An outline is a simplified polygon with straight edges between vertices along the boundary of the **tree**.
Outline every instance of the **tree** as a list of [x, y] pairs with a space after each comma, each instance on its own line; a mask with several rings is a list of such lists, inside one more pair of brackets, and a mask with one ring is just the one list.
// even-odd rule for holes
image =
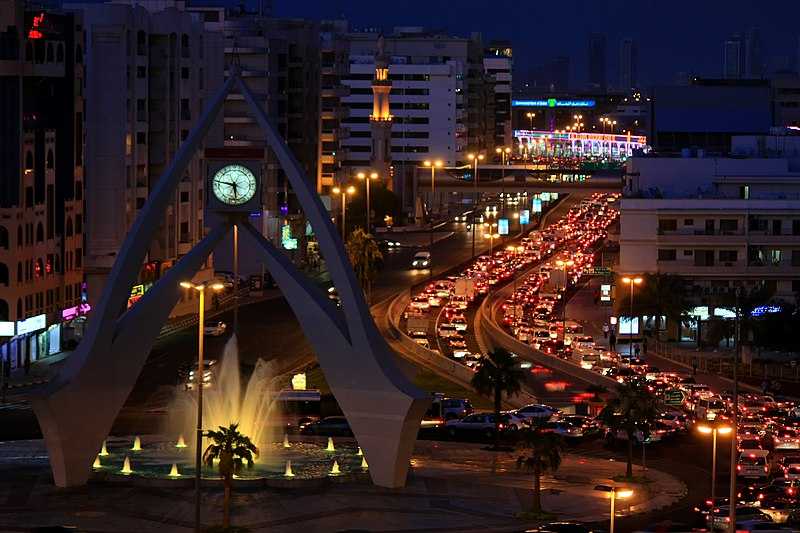
[[366, 294], [369, 304], [371, 289], [371, 283], [380, 265], [382, 264], [383, 256], [373, 236], [360, 228], [356, 228], [351, 234], [347, 242], [346, 247], [347, 254], [357, 278]]
[[[636, 286], [633, 301], [633, 311], [635, 316], [655, 316], [656, 338], [659, 338], [661, 329], [661, 316], [680, 324], [687, 315], [691, 305], [687, 295], [687, 284], [685, 279], [676, 275], [661, 273], [647, 273], [642, 276], [643, 280], [641, 284]], [[621, 313], [627, 313], [631, 306], [630, 297], [630, 292], [624, 284], [619, 284], [623, 294], [618, 301], [618, 308]]]
[[633, 383], [623, 383], [617, 386], [616, 396], [608, 400], [606, 405], [600, 413], [599, 417], [603, 424], [607, 426], [615, 438], [619, 431], [625, 431], [628, 447], [626, 475], [629, 479], [633, 474], [632, 464], [633, 460], [633, 442], [636, 435], [640, 434], [643, 445], [649, 434], [649, 429], [655, 421], [658, 413], [655, 397], [643, 386]]
[[506, 350], [498, 348], [481, 358], [477, 365], [476, 371], [471, 380], [471, 384], [478, 393], [494, 398], [495, 427], [494, 442], [494, 448], [498, 448], [500, 433], [499, 429], [503, 394], [511, 396], [519, 393], [523, 382], [525, 378], [525, 374], [517, 365], [516, 359]]
[[541, 498], [541, 475], [548, 471], [555, 472], [560, 466], [562, 459], [563, 441], [560, 436], [552, 433], [544, 433], [537, 429], [525, 430], [523, 437], [523, 442], [530, 451], [530, 457], [518, 457], [517, 463], [518, 467], [524, 467], [533, 473], [534, 481], [533, 505], [531, 511], [535, 513], [542, 513]]
[[224, 484], [224, 504], [223, 527], [230, 528], [230, 506], [233, 475], [239, 473], [245, 466], [250, 469], [253, 465], [254, 458], [259, 453], [258, 449], [249, 438], [238, 431], [238, 424], [233, 423], [228, 427], [219, 426], [219, 431], [208, 430], [205, 435], [213, 442], [207, 447], [203, 455], [203, 462], [208, 466], [213, 467], [214, 461], [218, 459], [218, 469]]

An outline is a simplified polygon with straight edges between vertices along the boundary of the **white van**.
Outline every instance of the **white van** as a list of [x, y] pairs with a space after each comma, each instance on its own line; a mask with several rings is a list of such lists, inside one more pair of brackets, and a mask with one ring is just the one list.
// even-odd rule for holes
[[748, 450], [741, 453], [737, 462], [737, 476], [745, 478], [768, 478], [770, 470], [769, 457], [769, 451], [765, 450]]

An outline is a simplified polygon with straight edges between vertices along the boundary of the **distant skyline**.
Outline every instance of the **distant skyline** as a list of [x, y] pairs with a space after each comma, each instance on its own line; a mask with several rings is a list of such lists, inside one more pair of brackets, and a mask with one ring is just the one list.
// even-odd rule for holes
[[[456, 4], [448, 0], [413, 0], [401, 2], [378, 2], [362, 0], [307, 0], [303, 1], [271, 0], [274, 16], [328, 19], [344, 16], [354, 28], [379, 27], [388, 32], [395, 26], [423, 26], [465, 36], [473, 32], [482, 32], [484, 40], [505, 39], [512, 41], [515, 52], [515, 65], [521, 73], [559, 56], [568, 56], [571, 60], [570, 82], [576, 88], [585, 87], [587, 80], [587, 46], [589, 34], [595, 32], [607, 34], [607, 77], [615, 86], [619, 76], [619, 47], [623, 38], [632, 38], [637, 42], [639, 62], [637, 75], [644, 86], [673, 82], [680, 71], [710, 77], [722, 77], [723, 43], [734, 32], [745, 32], [753, 26], [761, 29], [763, 56], [769, 71], [788, 60], [788, 66], [794, 67], [798, 52], [800, 3], [768, 0], [757, 3], [746, 0], [730, 0], [724, 3], [675, 0], [669, 3], [657, 0], [610, 0], [603, 2], [584, 0], [552, 4], [523, 3], [516, 0], [463, 0]], [[248, 7], [257, 7], [257, 0], [248, 0]]]

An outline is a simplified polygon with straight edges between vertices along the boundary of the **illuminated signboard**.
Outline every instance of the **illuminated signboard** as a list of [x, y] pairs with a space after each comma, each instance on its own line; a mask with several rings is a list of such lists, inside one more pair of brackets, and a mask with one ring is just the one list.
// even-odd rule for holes
[[502, 218], [498, 219], [498, 231], [499, 235], [508, 235], [509, 233], [509, 220], [505, 218]]
[[541, 201], [545, 202], [549, 202], [551, 198], [551, 196], [549, 192], [542, 192], [540, 195]]
[[46, 329], [46, 314], [40, 314], [21, 321], [17, 321], [17, 335], [21, 335], [39, 330]]
[[145, 288], [143, 284], [133, 285], [128, 301], [128, 308], [132, 307], [145, 293]]
[[635, 335], [639, 334], [639, 324], [638, 317], [634, 318], [626, 317], [619, 317], [619, 333], [623, 335]]
[[79, 316], [87, 314], [91, 309], [91, 305], [87, 303], [82, 303], [82, 304], [68, 308], [62, 310], [62, 320], [71, 320]]
[[15, 321], [0, 321], [0, 337], [11, 337], [15, 335]]
[[526, 209], [521, 211], [519, 220], [521, 224], [525, 225], [529, 223], [530, 215], [530, 211]]
[[558, 193], [554, 192], [551, 192], [550, 194], [550, 198], [553, 202], [554, 201], [558, 199]]
[[538, 197], [533, 199], [532, 209], [534, 213], [541, 213], [542, 211], [542, 202], [541, 198], [538, 198]]
[[781, 306], [777, 305], [761, 305], [763, 306], [758, 306], [753, 309], [750, 315], [754, 317], [762, 316], [766, 314], [780, 313], [782, 310]]
[[576, 107], [595, 107], [596, 103], [595, 99], [571, 99], [565, 100], [553, 98], [547, 99], [517, 100], [512, 100], [512, 107], [547, 107], [552, 108], [565, 107], [569, 108]]
[[44, 22], [45, 17], [45, 13], [43, 12], [33, 17], [28, 34], [28, 39], [34, 40], [37, 39], [42, 39], [44, 35], [41, 30]]
[[298, 247], [298, 240], [292, 237], [291, 229], [290, 225], [287, 223], [282, 226], [281, 231], [281, 242], [284, 249], [291, 250], [296, 250]]
[[600, 301], [607, 302], [611, 301], [611, 284], [601, 284], [600, 289]]

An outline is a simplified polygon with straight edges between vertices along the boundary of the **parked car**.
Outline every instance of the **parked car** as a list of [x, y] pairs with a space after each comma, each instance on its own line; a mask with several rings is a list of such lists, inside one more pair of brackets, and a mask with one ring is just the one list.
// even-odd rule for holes
[[470, 415], [474, 410], [469, 399], [454, 398], [438, 397], [433, 402], [434, 404], [439, 403], [441, 406], [442, 419], [446, 420], [461, 418]]
[[352, 437], [353, 435], [348, 422], [344, 416], [329, 416], [316, 421], [311, 422], [300, 426], [300, 433], [304, 435], [333, 436], [343, 436]]
[[559, 411], [551, 406], [540, 404], [532, 404], [523, 407], [515, 411], [516, 415], [530, 422], [542, 423], [550, 420]]
[[[493, 438], [496, 430], [495, 425], [495, 414], [480, 413], [467, 416], [461, 419], [452, 419], [445, 422], [445, 429], [448, 435], [452, 438], [460, 437], [481, 438], [489, 439]], [[499, 427], [500, 431], [507, 429], [505, 425], [501, 422]]]

